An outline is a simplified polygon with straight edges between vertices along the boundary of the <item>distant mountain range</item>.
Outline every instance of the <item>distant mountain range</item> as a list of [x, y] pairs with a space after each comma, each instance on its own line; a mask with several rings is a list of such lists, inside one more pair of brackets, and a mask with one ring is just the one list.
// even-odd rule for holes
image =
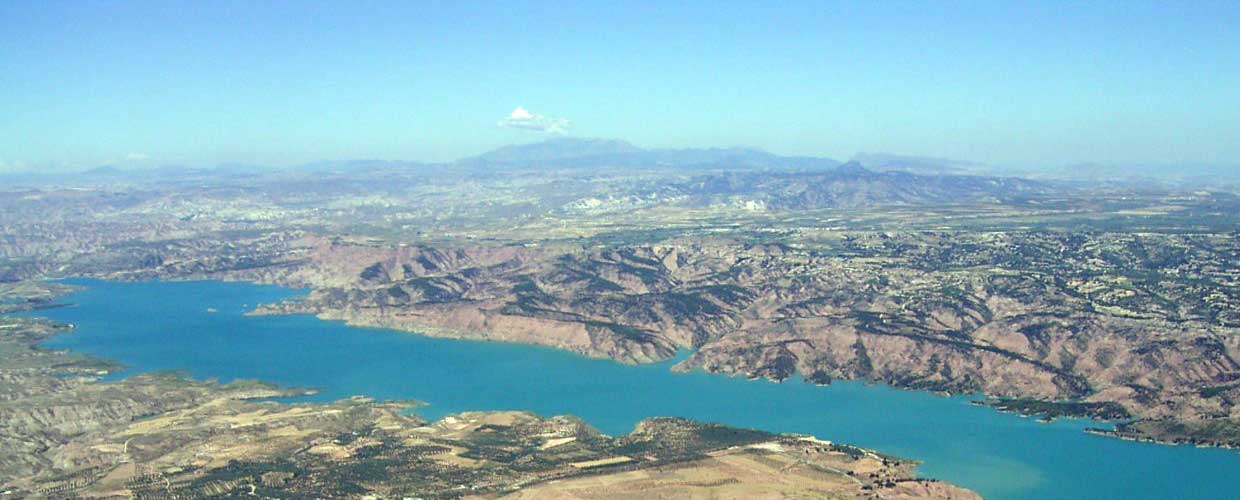
[[[752, 148], [645, 149], [621, 140], [569, 138], [555, 138], [540, 142], [506, 146], [475, 156], [452, 162], [452, 166], [489, 171], [503, 171], [515, 169], [544, 169], [623, 168], [654, 170], [675, 170], [689, 173], [701, 171], [826, 171], [842, 165], [840, 161], [824, 157], [784, 156]], [[1016, 177], [1031, 179], [1132, 184], [1147, 187], [1158, 185], [1169, 187], [1233, 187], [1240, 182], [1240, 166], [1210, 165], [1186, 165], [1182, 167], [1101, 165], [1093, 164], [1033, 169], [1016, 169], [963, 160], [884, 153], [859, 153], [849, 160], [870, 172], [901, 172], [931, 176], [948, 175]]]
[[881, 205], [906, 204], [942, 204], [966, 202], [1006, 203], [1063, 192], [1072, 188], [1065, 184], [1016, 178], [963, 175], [931, 175], [897, 171], [878, 172], [868, 169], [855, 160], [826, 171], [752, 172], [726, 172], [703, 175], [678, 186], [684, 194], [707, 200], [741, 197], [759, 201], [767, 208], [797, 210], [831, 208], [850, 208]]
[[454, 163], [464, 167], [505, 169], [520, 168], [558, 169], [601, 168], [677, 169], [686, 171], [709, 170], [762, 170], [777, 169], [816, 170], [831, 169], [841, 164], [838, 160], [816, 157], [783, 156], [752, 148], [644, 149], [622, 140], [556, 138], [536, 143], [507, 146], [476, 156], [460, 160]]
[[536, 143], [507, 146], [456, 162], [457, 167], [496, 171], [529, 169], [554, 170], [623, 168], [627, 169], [668, 170], [691, 177], [687, 181], [667, 183], [661, 194], [684, 196], [700, 205], [746, 199], [770, 208], [799, 210], [806, 209], [857, 207], [896, 204], [938, 204], [956, 202], [1003, 202], [1054, 193], [1067, 187], [1059, 184], [1016, 178], [967, 175], [971, 170], [983, 170], [984, 165], [943, 159], [879, 154], [863, 155], [845, 164], [829, 158], [782, 156], [751, 148], [667, 149], [644, 149], [620, 140], [558, 138]]
[[881, 171], [901, 171], [926, 174], [936, 174], [993, 173], [996, 169], [991, 166], [974, 162], [941, 158], [901, 155], [882, 153], [861, 153], [854, 156], [852, 160], [859, 163], [872, 170]]
[[[246, 164], [223, 164], [210, 168], [171, 165], [144, 169], [130, 169], [115, 165], [106, 165], [79, 172], [20, 172], [0, 173], [0, 183], [26, 185], [75, 183], [124, 184], [155, 182], [206, 182], [225, 179], [237, 181], [270, 175], [291, 176], [314, 174], [343, 176], [400, 174], [421, 176], [482, 175], [509, 173], [532, 174], [543, 171], [654, 172], [687, 175], [719, 174], [711, 183], [726, 185], [738, 182], [773, 187], [772, 183], [787, 183], [787, 190], [815, 174], [834, 173], [816, 180], [839, 186], [844, 172], [833, 172], [843, 164], [831, 158], [780, 155], [753, 148], [643, 148], [622, 140], [560, 137], [533, 143], [504, 146], [478, 155], [448, 162], [369, 160], [322, 161], [280, 168]], [[950, 185], [980, 193], [987, 187], [968, 180], [939, 178], [984, 176], [1018, 192], [1032, 189], [1032, 184], [1016, 186], [1016, 178], [1146, 188], [1205, 188], [1240, 189], [1240, 169], [1221, 166], [1149, 167], [1126, 167], [1090, 164], [1067, 167], [1018, 171], [969, 161], [880, 153], [864, 153], [854, 156], [842, 170], [854, 172], [852, 183], [866, 183], [867, 197], [901, 199], [917, 193], [935, 198], [950, 199]], [[903, 182], [921, 182], [903, 189], [896, 187]], [[893, 174], [914, 174], [924, 179], [911, 179]], [[886, 184], [889, 191], [881, 196], [879, 185]], [[761, 172], [761, 176], [744, 175]]]

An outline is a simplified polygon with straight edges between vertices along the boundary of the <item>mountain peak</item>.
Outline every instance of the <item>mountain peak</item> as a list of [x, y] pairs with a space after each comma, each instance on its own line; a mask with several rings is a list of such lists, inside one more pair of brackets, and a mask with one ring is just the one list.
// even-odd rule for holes
[[472, 158], [469, 160], [504, 163], [517, 163], [535, 161], [562, 160], [580, 158], [627, 154], [640, 152], [644, 150], [622, 140], [606, 139], [561, 137], [548, 139], [541, 142], [504, 146]]
[[860, 162], [853, 160], [838, 166], [833, 172], [840, 175], [856, 176], [869, 175], [874, 173], [874, 172], [865, 168]]
[[457, 164], [469, 167], [484, 167], [491, 170], [498, 168], [592, 168], [680, 169], [687, 171], [696, 171], [716, 169], [741, 169], [746, 170], [767, 169], [810, 170], [822, 171], [835, 167], [839, 162], [826, 158], [782, 156], [751, 147], [707, 148], [685, 148], [681, 149], [659, 148], [644, 149], [622, 140], [589, 138], [557, 137], [538, 142], [505, 146], [476, 156], [459, 160]]

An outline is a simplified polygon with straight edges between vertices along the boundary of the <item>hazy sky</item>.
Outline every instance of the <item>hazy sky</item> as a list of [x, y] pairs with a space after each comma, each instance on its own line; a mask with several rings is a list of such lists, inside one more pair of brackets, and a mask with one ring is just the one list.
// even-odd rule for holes
[[365, 158], [442, 160], [471, 155], [501, 144], [539, 140], [554, 134], [624, 138], [644, 147], [756, 146], [780, 153], [847, 157], [862, 151], [950, 157], [1025, 167], [1074, 163], [1240, 163], [1240, 2], [896, 2], [672, 2], [637, 5], [632, 2], [367, 2], [161, 1], [58, 2], [10, 0], [0, 2], [0, 169], [237, 162], [286, 164], [323, 159]]

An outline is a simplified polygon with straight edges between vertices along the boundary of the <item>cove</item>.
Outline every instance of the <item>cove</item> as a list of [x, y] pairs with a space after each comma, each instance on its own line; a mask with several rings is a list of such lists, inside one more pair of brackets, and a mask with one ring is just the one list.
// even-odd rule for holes
[[291, 298], [305, 291], [240, 283], [210, 282], [160, 282], [122, 283], [91, 280], [69, 280], [86, 288], [61, 299], [73, 306], [25, 313], [74, 324], [77, 330], [47, 340], [45, 347], [78, 351], [116, 360], [130, 367], [115, 377], [152, 370], [180, 369], [197, 378], [253, 378], [285, 385], [323, 389], [312, 399], [332, 400], [360, 393], [382, 399], [415, 399], [430, 404], [415, 411], [430, 419], [465, 410], [528, 410], [543, 415], [574, 414], [608, 434], [626, 434], [642, 417], [677, 416], [780, 432], [799, 432], [925, 461], [918, 471], [924, 476], [947, 480], [995, 499], [1073, 498], [1232, 498], [1232, 476], [1240, 472], [1240, 455], [1234, 451], [1130, 442], [1083, 433], [1082, 429], [1103, 424], [1069, 419], [1047, 424], [969, 404], [970, 397], [944, 397], [853, 382], [839, 382], [823, 387], [797, 381], [774, 383], [700, 373], [671, 373], [671, 362], [633, 367], [536, 346], [430, 338], [388, 330], [353, 327], [304, 315], [253, 317], [243, 315], [257, 304]]

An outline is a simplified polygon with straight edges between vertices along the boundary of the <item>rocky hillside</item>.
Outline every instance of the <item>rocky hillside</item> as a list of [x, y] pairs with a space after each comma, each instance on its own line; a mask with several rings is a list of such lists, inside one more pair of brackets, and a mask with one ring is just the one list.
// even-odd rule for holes
[[[286, 276], [319, 284], [307, 299], [264, 307], [262, 313], [307, 312], [360, 324], [393, 327], [433, 335], [542, 344], [631, 364], [670, 359], [679, 348], [696, 350], [680, 367], [782, 380], [797, 373], [822, 384], [835, 379], [863, 379], [912, 388], [1049, 401], [1108, 403], [1143, 419], [1236, 421], [1240, 391], [1240, 316], [1232, 283], [1238, 278], [1228, 263], [1240, 250], [1231, 237], [1014, 233], [973, 235], [924, 233], [899, 235], [857, 233], [817, 248], [745, 244], [723, 239], [592, 249], [569, 246], [457, 248], [406, 247], [396, 250], [317, 241], [308, 264]], [[345, 262], [348, 273], [304, 274], [339, 268]]]
[[[782, 435], [673, 418], [650, 418], [624, 436], [606, 436], [572, 416], [540, 417], [524, 412], [477, 412], [452, 415], [431, 423], [405, 411], [413, 402], [377, 402], [361, 396], [324, 404], [289, 404], [256, 400], [297, 393], [258, 383], [239, 381], [225, 385], [190, 380], [171, 374], [141, 375], [103, 384], [96, 378], [118, 367], [95, 359], [38, 348], [36, 343], [68, 328], [42, 320], [0, 316], [0, 491], [3, 498], [459, 498], [464, 490], [474, 498], [604, 497], [613, 491], [658, 492], [669, 497], [760, 495], [795, 497], [869, 498], [873, 496], [978, 499], [972, 492], [941, 482], [915, 478], [914, 462], [800, 435]], [[0, 285], [1, 297], [22, 297], [28, 305], [57, 292], [32, 282], [16, 286]], [[728, 478], [686, 483], [678, 475], [690, 472], [698, 478]], [[599, 480], [609, 488], [590, 486]]]

